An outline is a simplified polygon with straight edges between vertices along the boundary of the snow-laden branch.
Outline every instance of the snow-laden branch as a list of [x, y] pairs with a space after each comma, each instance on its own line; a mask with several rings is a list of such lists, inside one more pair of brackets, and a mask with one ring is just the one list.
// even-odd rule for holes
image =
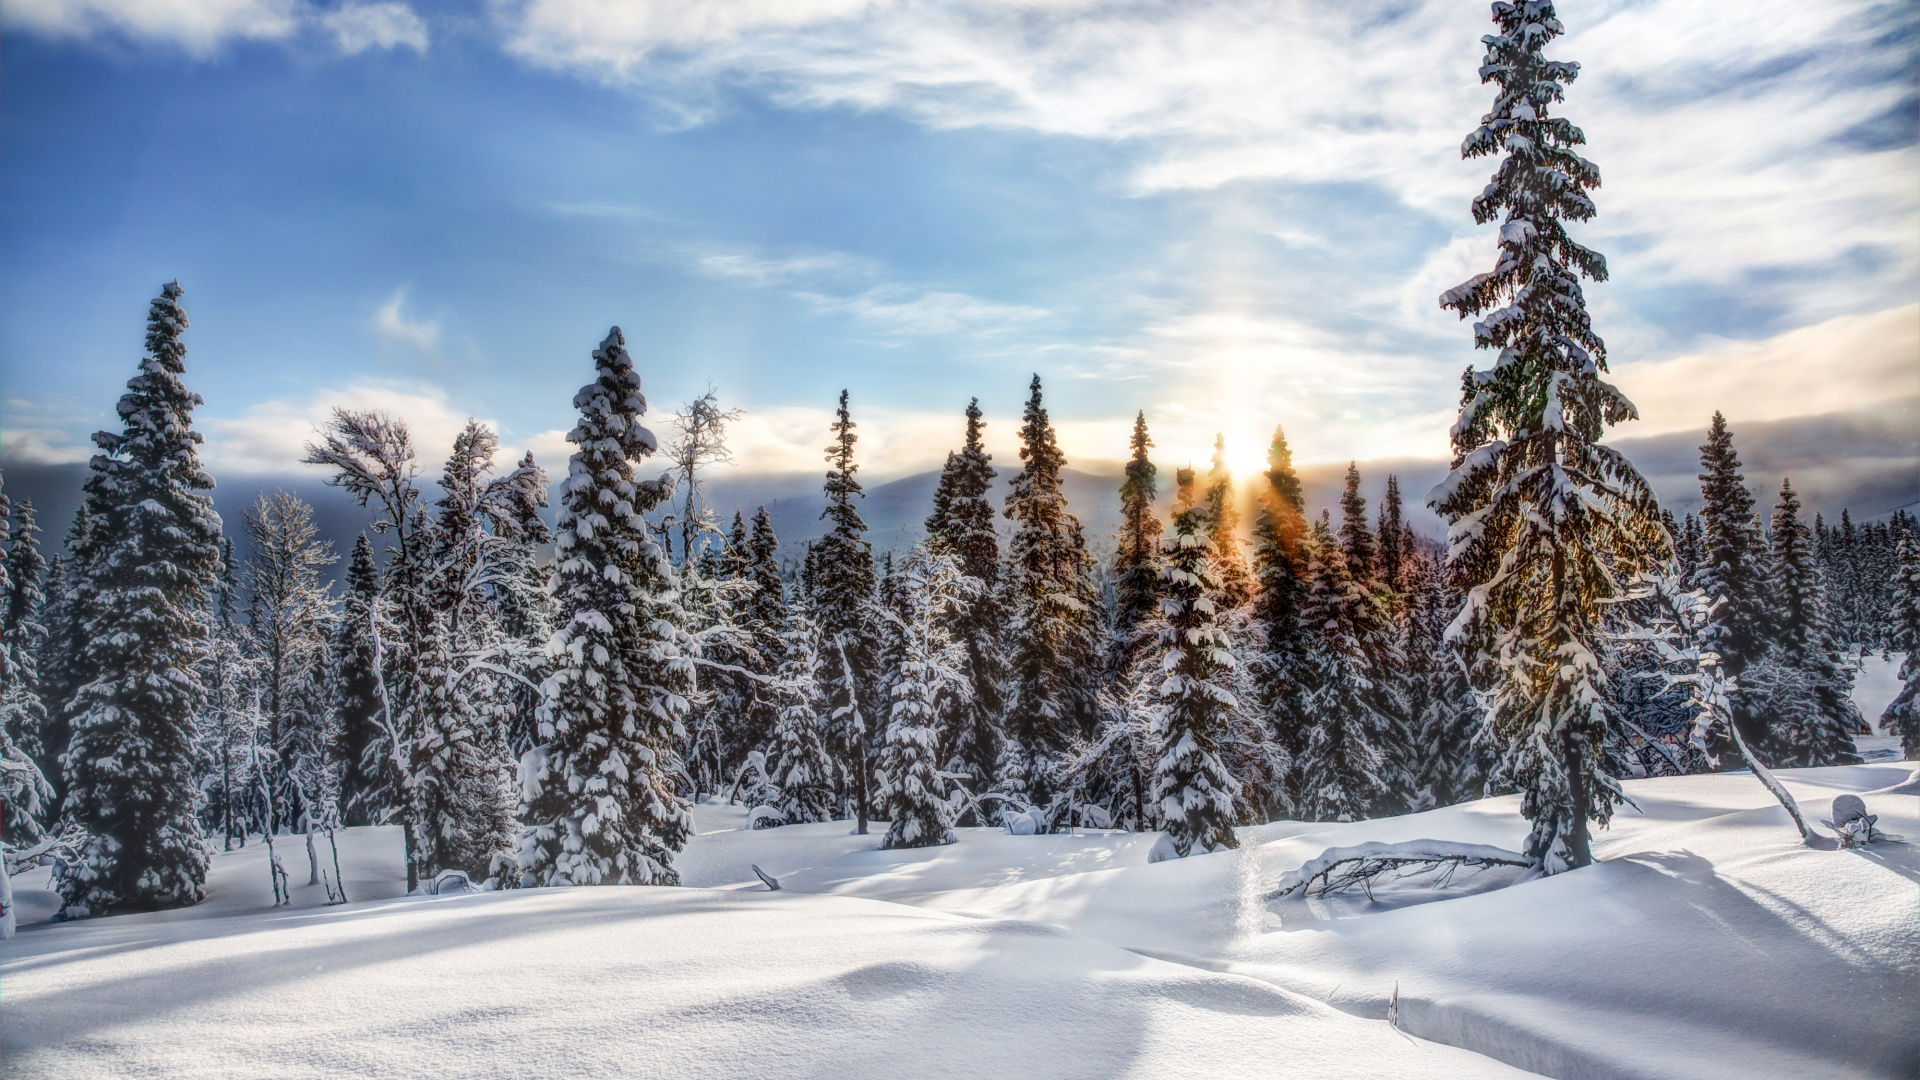
[[1303, 896], [1326, 896], [1359, 889], [1371, 895], [1371, 883], [1386, 874], [1401, 877], [1438, 870], [1442, 875], [1438, 884], [1445, 885], [1462, 867], [1478, 871], [1497, 866], [1532, 868], [1536, 862], [1520, 853], [1491, 846], [1432, 840], [1417, 840], [1398, 843], [1370, 842], [1351, 847], [1327, 849], [1317, 858], [1282, 876], [1267, 899], [1276, 900], [1297, 894]]

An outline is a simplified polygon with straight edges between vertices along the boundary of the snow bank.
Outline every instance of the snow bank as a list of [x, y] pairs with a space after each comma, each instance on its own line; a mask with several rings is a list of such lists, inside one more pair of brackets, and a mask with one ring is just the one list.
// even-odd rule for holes
[[[399, 840], [392, 830], [349, 830], [341, 852], [354, 904], [330, 908], [297, 884], [295, 909], [272, 909], [260, 847], [216, 858], [210, 901], [199, 908], [58, 926], [28, 925], [0, 950], [0, 1031], [10, 1076], [829, 1076], [1503, 1076], [1516, 1066], [1562, 1078], [1911, 1077], [1920, 1071], [1919, 849], [1906, 844], [1827, 852], [1804, 849], [1781, 807], [1747, 774], [1628, 781], [1635, 802], [1595, 837], [1599, 865], [1540, 881], [1484, 876], [1440, 890], [1413, 884], [1390, 895], [1269, 900], [1278, 882], [1329, 850], [1430, 839], [1515, 850], [1526, 833], [1513, 799], [1488, 800], [1405, 817], [1338, 825], [1286, 822], [1240, 830], [1241, 850], [1148, 864], [1154, 837], [1095, 831], [1030, 837], [966, 828], [955, 846], [886, 852], [842, 822], [751, 831], [740, 807], [697, 806], [697, 837], [678, 861], [690, 888], [547, 890], [459, 897], [372, 899], [399, 891]], [[1835, 795], [1858, 792], [1888, 832], [1920, 836], [1912, 765], [1875, 764], [1779, 774], [1812, 817], [1826, 817]], [[1402, 1035], [1382, 1023], [1397, 983]], [[306, 880], [303, 850], [283, 856], [295, 883]], [[771, 894], [750, 869], [755, 863], [783, 883]]]
[[1034, 923], [977, 920], [843, 896], [690, 889], [604, 888], [407, 899], [313, 911], [181, 921], [165, 929], [104, 921], [33, 935], [6, 952], [4, 1033], [10, 1077], [360, 1077], [873, 1077], [1217, 1077], [1252, 1074], [1284, 1061], [1290, 1074], [1319, 1077], [1490, 1077], [1522, 1075], [1464, 1051], [1417, 1041], [1258, 980], [1168, 964]]

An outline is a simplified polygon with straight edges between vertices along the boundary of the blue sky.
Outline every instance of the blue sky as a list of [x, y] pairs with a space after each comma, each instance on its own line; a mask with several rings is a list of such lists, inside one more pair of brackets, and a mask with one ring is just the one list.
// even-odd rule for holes
[[[737, 431], [742, 470], [814, 472], [833, 395], [850, 386], [878, 476], [932, 467], [956, 437], [966, 397], [981, 396], [1003, 455], [1030, 372], [1040, 372], [1070, 456], [1122, 457], [1132, 411], [1145, 408], [1165, 457], [1203, 459], [1217, 430], [1248, 469], [1278, 420], [1307, 460], [1441, 453], [1471, 334], [1437, 309], [1436, 294], [1491, 262], [1492, 228], [1475, 228], [1465, 205], [1491, 169], [1456, 152], [1491, 97], [1475, 78], [1487, 9], [1476, 0], [1347, 6], [1283, 3], [628, 2], [322, 3], [304, 0], [15, 0], [0, 8], [0, 430], [9, 458], [82, 458], [137, 359], [146, 299], [178, 276], [192, 320], [189, 364], [214, 467], [228, 475], [291, 471], [301, 442], [332, 403], [393, 408], [433, 446], [472, 414], [559, 467], [572, 397], [608, 324], [623, 325], [657, 409], [713, 386], [748, 415]], [[1641, 433], [1700, 428], [1713, 407], [1750, 421], [1846, 409], [1916, 392], [1920, 247], [1920, 14], [1911, 4], [1648, 1], [1561, 4], [1569, 33], [1553, 51], [1586, 66], [1567, 104], [1607, 182], [1582, 238], [1608, 255], [1615, 279], [1589, 293], [1620, 383], [1642, 406]]]

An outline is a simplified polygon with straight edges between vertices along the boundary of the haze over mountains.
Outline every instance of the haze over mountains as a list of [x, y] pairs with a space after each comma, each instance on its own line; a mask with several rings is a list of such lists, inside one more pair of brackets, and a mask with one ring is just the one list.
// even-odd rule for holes
[[[1769, 513], [1782, 478], [1790, 476], [1809, 510], [1835, 519], [1844, 506], [1856, 520], [1871, 520], [1920, 502], [1920, 398], [1908, 395], [1854, 411], [1759, 422], [1729, 421], [1757, 504]], [[766, 505], [784, 554], [797, 557], [807, 540], [823, 535], [821, 472], [747, 476], [726, 468], [716, 470], [711, 497], [724, 526], [736, 510], [750, 516], [759, 505]], [[216, 489], [215, 502], [242, 557], [246, 553], [238, 514], [259, 493], [285, 488], [313, 504], [322, 535], [343, 555], [369, 516], [341, 491], [325, 486], [316, 472], [238, 477]], [[883, 462], [862, 462], [867, 495], [860, 508], [876, 551], [904, 551], [920, 538], [939, 473], [934, 470], [885, 479]], [[1698, 450], [1713, 406], [1703, 401], [1701, 431], [1609, 440], [1629, 455], [1676, 517], [1700, 506]], [[1, 459], [8, 496], [33, 500], [50, 550], [59, 545], [78, 503], [86, 466]], [[1071, 510], [1084, 522], [1092, 551], [1102, 559], [1110, 555], [1118, 514], [1119, 461], [1098, 461], [1067, 468], [1063, 478]], [[1389, 474], [1397, 474], [1413, 528], [1438, 539], [1444, 525], [1423, 506], [1424, 493], [1447, 474], [1447, 461], [1404, 457], [1358, 461], [1369, 502], [1377, 506]], [[1326, 462], [1298, 466], [1310, 512], [1337, 505], [1347, 463]], [[1176, 467], [1207, 468], [1209, 462], [1157, 459], [1163, 507], [1170, 501]], [[998, 459], [997, 500], [1020, 463]], [[438, 465], [429, 452], [422, 471], [426, 480], [438, 475]], [[565, 473], [566, 461], [542, 461], [551, 474]], [[1245, 485], [1258, 482], [1258, 475], [1239, 477]], [[957, 444], [961, 431], [957, 415], [953, 434]]]

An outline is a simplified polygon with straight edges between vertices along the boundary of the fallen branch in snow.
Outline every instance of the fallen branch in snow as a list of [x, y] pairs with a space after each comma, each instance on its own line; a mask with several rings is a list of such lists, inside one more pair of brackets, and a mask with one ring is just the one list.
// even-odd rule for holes
[[1532, 867], [1534, 862], [1522, 854], [1495, 847], [1428, 840], [1417, 840], [1396, 844], [1370, 842], [1351, 847], [1329, 849], [1296, 870], [1284, 875], [1267, 900], [1281, 899], [1296, 894], [1303, 896], [1326, 896], [1361, 889], [1371, 898], [1374, 880], [1388, 874], [1399, 877], [1439, 870], [1441, 875], [1436, 884], [1445, 886], [1462, 867], [1478, 872], [1495, 866]]

